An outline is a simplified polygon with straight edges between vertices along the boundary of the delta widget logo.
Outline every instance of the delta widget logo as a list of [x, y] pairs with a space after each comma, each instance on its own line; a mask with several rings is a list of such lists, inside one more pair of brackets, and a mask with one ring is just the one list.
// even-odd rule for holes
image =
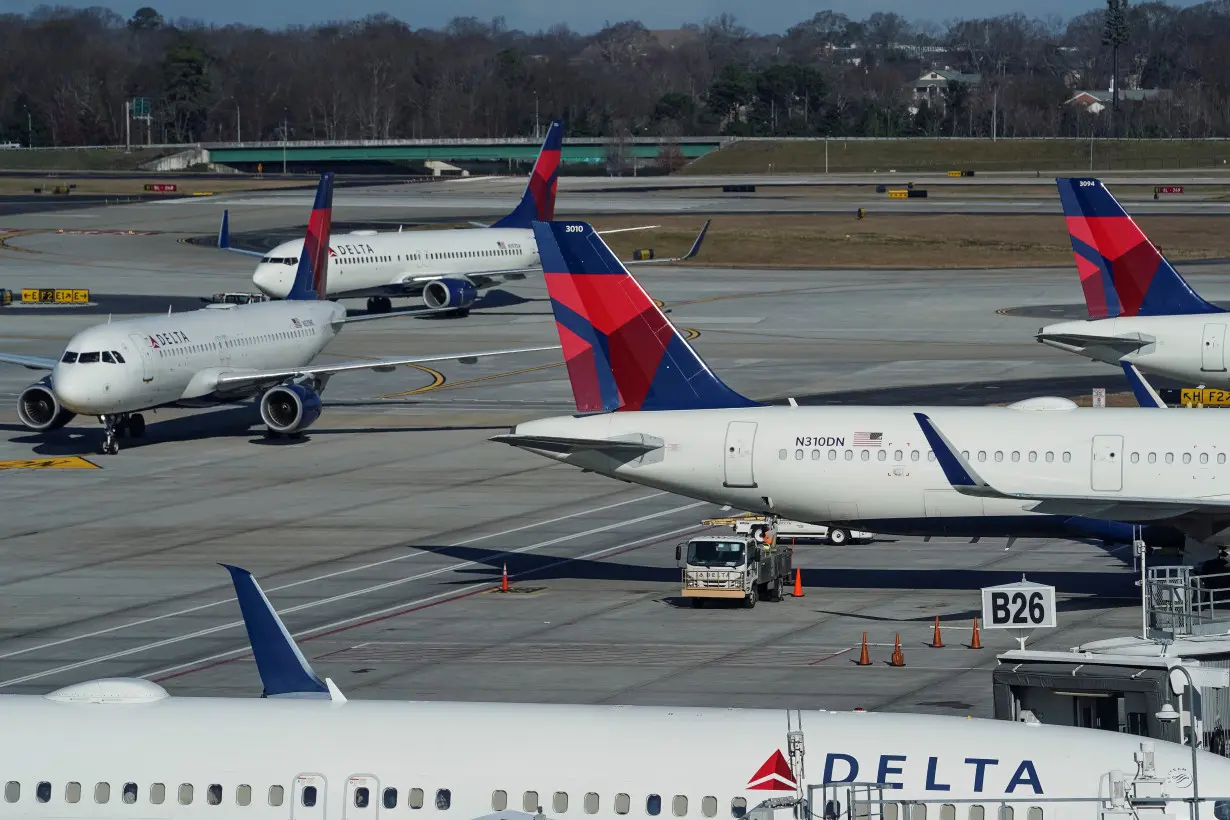
[[746, 788], [750, 790], [779, 791], [797, 791], [798, 786], [788, 762], [780, 750], [776, 750], [755, 773], [749, 781]]

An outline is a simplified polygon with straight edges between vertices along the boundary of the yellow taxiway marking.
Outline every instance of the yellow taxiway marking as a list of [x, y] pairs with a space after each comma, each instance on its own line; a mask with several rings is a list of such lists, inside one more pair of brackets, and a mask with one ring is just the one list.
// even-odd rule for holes
[[53, 457], [37, 459], [12, 460], [0, 461], [0, 470], [31, 469], [101, 469], [98, 465], [84, 458], [76, 456], [68, 457]]
[[19, 230], [11, 231], [0, 234], [0, 250], [11, 251], [32, 254], [40, 254], [41, 251], [14, 246], [8, 244], [8, 240], [21, 236], [44, 232], [39, 230]]

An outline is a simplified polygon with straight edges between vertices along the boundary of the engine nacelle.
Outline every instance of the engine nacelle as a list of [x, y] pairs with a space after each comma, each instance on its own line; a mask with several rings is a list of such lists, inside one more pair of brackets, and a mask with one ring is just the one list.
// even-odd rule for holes
[[477, 300], [478, 292], [473, 283], [465, 279], [438, 279], [430, 281], [423, 289], [423, 298], [426, 305], [432, 309], [464, 309], [469, 307]]
[[271, 389], [264, 394], [260, 403], [261, 416], [268, 429], [275, 433], [288, 434], [307, 429], [318, 419], [322, 411], [322, 404], [319, 394], [304, 385], [283, 385]]
[[47, 376], [40, 381], [26, 388], [20, 395], [18, 401], [18, 416], [23, 425], [34, 431], [45, 432], [61, 428], [74, 418], [76, 414], [64, 408], [58, 401], [53, 391], [51, 377]]

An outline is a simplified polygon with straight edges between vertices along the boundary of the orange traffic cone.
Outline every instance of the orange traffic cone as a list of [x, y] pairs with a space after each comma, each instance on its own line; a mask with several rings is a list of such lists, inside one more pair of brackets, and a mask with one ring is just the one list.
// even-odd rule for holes
[[793, 597], [803, 597], [804, 593], [803, 592], [801, 580], [801, 569], [796, 568], [796, 573], [793, 592]]
[[871, 665], [867, 640], [867, 633], [863, 632], [861, 652], [857, 665]]
[[978, 618], [975, 616], [973, 628], [972, 639], [969, 648], [974, 649], [982, 649], [981, 645], [978, 624]]
[[502, 579], [500, 589], [501, 592], [509, 592], [509, 582], [508, 577], [507, 564], [505, 563], [503, 567]]
[[903, 653], [901, 646], [899, 633], [896, 633], [894, 649], [890, 661], [890, 665], [896, 667], [901, 667], [905, 665]]
[[940, 628], [940, 624], [938, 616], [935, 618], [933, 640], [931, 646], [934, 648], [943, 648], [944, 645], [942, 639]]

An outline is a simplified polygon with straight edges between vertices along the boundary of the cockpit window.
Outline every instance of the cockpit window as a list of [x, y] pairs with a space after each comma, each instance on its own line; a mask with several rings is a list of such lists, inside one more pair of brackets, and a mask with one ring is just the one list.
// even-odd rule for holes
[[270, 256], [268, 257], [263, 257], [261, 261], [264, 264], [273, 264], [296, 265], [298, 264], [298, 257], [276, 257]]
[[111, 351], [114, 358], [117, 363], [125, 363], [124, 357], [117, 351]]
[[102, 361], [106, 363], [116, 363], [112, 355], [109, 351], [103, 351], [101, 355], [102, 357]]
[[96, 363], [100, 361], [100, 353], [96, 351], [91, 352], [85, 352], [81, 353], [78, 359], [78, 363]]
[[77, 361], [78, 355], [75, 351], [65, 351], [60, 362], [65, 363], [74, 363]]

